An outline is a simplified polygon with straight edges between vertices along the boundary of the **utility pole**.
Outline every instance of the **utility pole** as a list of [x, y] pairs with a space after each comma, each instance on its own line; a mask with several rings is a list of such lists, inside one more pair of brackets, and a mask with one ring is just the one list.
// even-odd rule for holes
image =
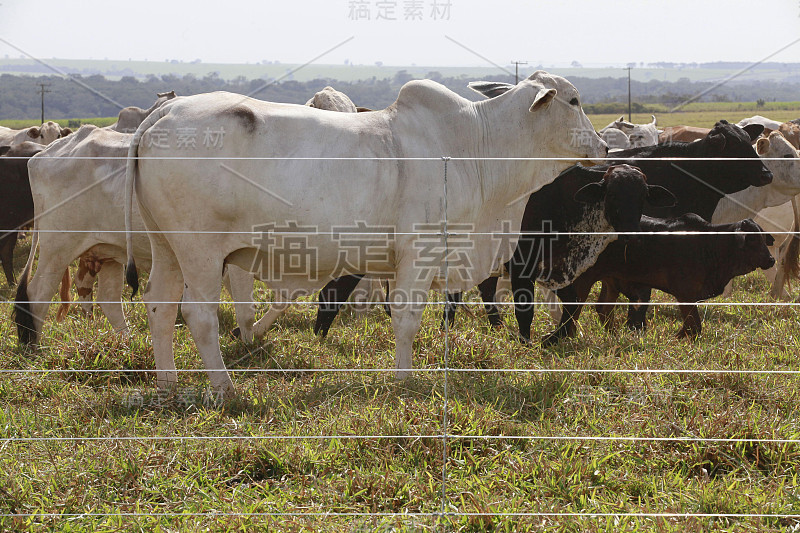
[[53, 84], [47, 83], [39, 83], [40, 87], [39, 92], [41, 95], [41, 123], [44, 124], [44, 97], [45, 93], [49, 93], [53, 91], [45, 88], [45, 87], [49, 87]]
[[632, 106], [631, 103], [631, 68], [633, 67], [628, 66], [630, 67], [626, 67], [628, 72], [628, 114], [629, 122], [632, 122], [631, 111]]
[[519, 64], [526, 65], [529, 63], [525, 61], [511, 61], [511, 63], [515, 65], [515, 83], [519, 83]]

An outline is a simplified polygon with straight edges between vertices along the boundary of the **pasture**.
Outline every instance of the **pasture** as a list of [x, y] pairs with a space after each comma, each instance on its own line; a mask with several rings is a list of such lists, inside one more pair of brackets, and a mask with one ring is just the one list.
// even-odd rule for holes
[[[674, 339], [681, 316], [675, 306], [658, 306], [647, 333], [604, 332], [591, 309], [584, 312], [578, 337], [549, 350], [514, 342], [515, 321], [506, 310], [504, 330], [489, 330], [480, 304], [460, 313], [448, 336], [439, 329], [440, 296], [432, 295], [414, 350], [415, 377], [396, 384], [388, 371], [361, 371], [392, 368], [393, 344], [389, 318], [376, 309], [364, 320], [344, 313], [323, 343], [312, 335], [313, 305], [294, 305], [259, 344], [250, 347], [226, 335], [234, 326], [232, 305], [221, 306], [222, 349], [240, 398], [220, 406], [204, 392], [206, 378], [185, 324], [178, 327], [176, 354], [180, 384], [174, 397], [155, 394], [152, 353], [141, 299], [126, 306], [133, 332], [129, 340], [115, 336], [98, 310], [89, 322], [73, 308], [65, 322], [56, 325], [52, 308], [39, 351], [19, 349], [12, 320], [0, 321], [0, 398], [0, 486], [0, 514], [27, 514], [27, 518], [0, 517], [0, 529], [76, 531], [245, 531], [257, 526], [284, 531], [797, 531], [800, 451], [800, 435], [797, 356], [800, 322], [794, 306], [736, 306], [735, 302], [767, 303], [767, 284], [759, 272], [737, 280], [729, 306], [704, 306], [704, 334], [695, 342]], [[542, 309], [534, 322], [535, 337], [549, 332], [554, 325]], [[16, 272], [22, 270], [30, 239], [17, 248]], [[267, 302], [271, 294], [260, 284], [256, 299]], [[2, 284], [0, 297], [13, 300], [13, 289]]]

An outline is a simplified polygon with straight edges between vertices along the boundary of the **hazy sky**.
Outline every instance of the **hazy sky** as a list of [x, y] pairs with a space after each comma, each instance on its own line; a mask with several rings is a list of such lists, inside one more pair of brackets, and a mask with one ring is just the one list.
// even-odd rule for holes
[[[464, 0], [321, 0], [245, 2], [141, 0], [126, 3], [109, 0], [2, 0], [0, 7], [0, 38], [38, 58], [147, 59], [161, 61], [169, 59], [240, 63], [278, 60], [284, 63], [304, 63], [324, 54], [317, 62], [371, 64], [379, 60], [388, 65], [487, 66], [487, 60], [504, 65], [519, 59], [533, 64], [562, 64], [577, 60], [585, 66], [657, 61], [702, 62], [719, 60], [760, 61], [800, 37], [800, 0], [747, 1], [647, 0], [601, 2], [593, 0], [510, 1]], [[771, 58], [776, 61], [800, 62], [800, 42]], [[0, 56], [19, 57], [21, 52], [0, 41]]]

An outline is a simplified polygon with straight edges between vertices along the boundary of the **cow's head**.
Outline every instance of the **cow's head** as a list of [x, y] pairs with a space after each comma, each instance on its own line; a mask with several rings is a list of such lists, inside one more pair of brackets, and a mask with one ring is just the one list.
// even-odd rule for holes
[[730, 193], [745, 189], [749, 186], [763, 186], [769, 184], [772, 180], [772, 173], [763, 163], [752, 145], [765, 129], [761, 124], [751, 124], [741, 128], [721, 119], [711, 130], [707, 136], [693, 145], [700, 157], [729, 158], [741, 158], [741, 160], [721, 161], [717, 163], [722, 170], [716, 173], [721, 179], [714, 185], [725, 193]]
[[606, 127], [601, 133], [601, 137], [608, 146], [609, 150], [630, 148], [630, 142], [628, 137], [621, 129], [610, 127]]
[[333, 87], [327, 86], [315, 94], [311, 99], [307, 101], [305, 105], [311, 107], [325, 110], [352, 113], [357, 113], [357, 108], [348, 96], [341, 92], [336, 90]]
[[639, 124], [633, 125], [633, 127], [628, 134], [630, 145], [633, 148], [656, 145], [659, 141], [659, 132], [657, 128], [655, 115], [652, 115], [652, 122], [648, 124]]
[[796, 124], [792, 122], [782, 123], [778, 130], [790, 143], [796, 149], [800, 149], [800, 125]]
[[760, 137], [756, 144], [756, 151], [765, 161], [766, 166], [772, 171], [774, 180], [770, 188], [788, 197], [795, 196], [800, 190], [800, 154], [780, 132], [773, 132], [767, 137]]
[[31, 139], [32, 141], [40, 144], [47, 145], [59, 138], [65, 137], [73, 132], [68, 128], [62, 128], [59, 124], [49, 121], [38, 127], [32, 127], [27, 130], [27, 134]]
[[743, 275], [759, 268], [766, 270], [770, 268], [775, 264], [775, 260], [767, 247], [774, 245], [774, 238], [768, 234], [755, 222], [751, 219], [745, 219], [735, 224], [734, 236], [735, 244], [735, 256], [732, 261], [735, 275]]
[[[549, 74], [543, 71], [537, 71], [528, 78], [520, 81], [517, 85], [498, 82], [473, 82], [469, 84], [470, 88], [490, 98], [503, 99], [515, 115], [514, 121], [504, 126], [518, 130], [524, 135], [533, 137], [533, 149], [528, 152], [534, 157], [576, 158], [597, 160], [606, 156], [607, 146], [598, 135], [588, 118], [582, 110], [578, 91], [571, 83], [562, 77]], [[571, 161], [563, 161], [553, 166], [560, 171], [571, 165]]]
[[[674, 195], [666, 189], [660, 186], [647, 184], [646, 177], [639, 168], [625, 164], [619, 164], [608, 168], [600, 181], [586, 185], [577, 191], [574, 196], [575, 201], [586, 203], [596, 203], [603, 202], [605, 218], [615, 231], [622, 232], [638, 232], [645, 202], [654, 207], [670, 207], [675, 205], [676, 199]], [[624, 235], [619, 238], [625, 242], [632, 237]]]

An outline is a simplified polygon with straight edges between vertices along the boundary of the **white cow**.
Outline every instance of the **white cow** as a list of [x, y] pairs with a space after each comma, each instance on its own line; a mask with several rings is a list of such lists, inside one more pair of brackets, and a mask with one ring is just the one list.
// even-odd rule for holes
[[[68, 265], [80, 256], [93, 264], [98, 271], [99, 285], [97, 296], [102, 310], [116, 332], [127, 334], [128, 330], [120, 300], [123, 287], [123, 266], [126, 256], [124, 209], [124, 177], [127, 152], [133, 135], [85, 125], [72, 136], [53, 143], [29, 162], [29, 174], [34, 203], [34, 232], [30, 255], [21, 278], [17, 298], [16, 317], [20, 341], [24, 343], [35, 343], [40, 338], [43, 322], [48, 310], [50, 301], [63, 274], [67, 272], [61, 292], [62, 302], [69, 296]], [[147, 270], [150, 265], [150, 246], [138, 209], [134, 208], [132, 216], [132, 250], [138, 262]], [[233, 266], [229, 271], [230, 281], [229, 288], [235, 302], [249, 302], [252, 298], [252, 275]], [[250, 303], [237, 303], [234, 308], [243, 338], [251, 341], [254, 311]], [[37, 244], [39, 248], [39, 261], [35, 275], [30, 279]], [[58, 312], [59, 319], [65, 315], [67, 303]]]
[[[517, 237], [496, 239], [491, 233], [520, 227], [525, 198], [549, 182], [578, 158], [603, 157], [607, 150], [580, 107], [577, 90], [566, 79], [539, 71], [518, 84], [479, 83], [471, 85], [482, 92], [501, 91], [503, 95], [474, 104], [431, 80], [413, 81], [403, 86], [395, 103], [384, 110], [370, 113], [331, 113], [302, 106], [263, 102], [228, 93], [204, 94], [170, 102], [147, 118], [137, 131], [128, 154], [126, 216], [130, 211], [135, 188], [153, 249], [153, 267], [144, 296], [153, 340], [159, 386], [173, 386], [177, 380], [172, 349], [172, 336], [179, 297], [184, 294], [182, 311], [214, 387], [219, 392], [232, 395], [234, 388], [219, 351], [217, 311], [221, 271], [229, 263], [253, 270], [286, 301], [315, 290], [334, 277], [351, 273], [393, 275], [392, 322], [396, 340], [395, 375], [402, 379], [411, 372], [412, 345], [431, 285], [462, 292], [484, 279], [512, 253]], [[366, 227], [380, 244], [369, 254], [352, 254], [344, 264], [334, 234]], [[187, 127], [224, 133], [224, 141], [195, 151], [176, 147], [174, 132]], [[463, 232], [449, 271], [443, 270], [444, 248], [439, 234], [445, 221]], [[173, 142], [171, 149], [161, 149], [153, 143], [156, 128]], [[137, 286], [134, 256], [129, 255], [128, 282]], [[313, 259], [290, 261], [297, 250], [313, 252]], [[575, 129], [592, 133], [581, 143], [573, 143]], [[528, 158], [565, 158], [559, 161]]]
[[748, 125], [753, 124], [758, 124], [763, 125], [767, 129], [774, 131], [778, 130], [781, 124], [782, 123], [771, 119], [764, 117], [760, 115], [755, 115], [755, 116], [743, 119], [736, 124], [743, 128]]
[[357, 108], [347, 95], [329, 86], [327, 86], [315, 94], [312, 98], [307, 101], [305, 105], [310, 107], [332, 111], [352, 113], [357, 113]]
[[[765, 213], [765, 209], [783, 205], [791, 202], [796, 195], [800, 194], [800, 153], [778, 132], [773, 132], [766, 138], [762, 137], [757, 140], [756, 149], [759, 155], [764, 159], [764, 163], [773, 174], [773, 182], [763, 187], [751, 187], [733, 194], [727, 195], [719, 202], [712, 218], [712, 223], [727, 223], [747, 218], [755, 218], [757, 214], [762, 215], [763, 224], [758, 220], [759, 225], [769, 233], [774, 226], [775, 231], [791, 231], [791, 220], [788, 224], [768, 219], [775, 214]], [[774, 283], [771, 293], [775, 298], [783, 293], [783, 274], [777, 278], [780, 286]], [[774, 235], [776, 249], [786, 240], [786, 235]], [[772, 253], [776, 258], [776, 265], [781, 264], [791, 265], [783, 259]], [[792, 213], [791, 204], [781, 208], [781, 213]], [[731, 292], [731, 284], [726, 287], [724, 295], [729, 296]]]
[[151, 107], [145, 110], [135, 106], [130, 106], [121, 110], [118, 117], [118, 121], [111, 125], [105, 128], [124, 133], [133, 133], [148, 115], [168, 101], [176, 97], [174, 90], [169, 92], [157, 93], [157, 99]]
[[15, 145], [26, 141], [35, 142], [43, 145], [47, 145], [59, 138], [65, 137], [73, 132], [70, 128], [65, 128], [54, 122], [49, 121], [37, 127], [31, 127], [19, 130], [12, 129], [5, 127], [0, 127], [0, 146], [7, 145]]
[[634, 124], [624, 120], [623, 116], [606, 126], [598, 132], [611, 149], [623, 149], [650, 146], [658, 144], [659, 131], [656, 124], [656, 117], [652, 115], [652, 122], [648, 124]]

